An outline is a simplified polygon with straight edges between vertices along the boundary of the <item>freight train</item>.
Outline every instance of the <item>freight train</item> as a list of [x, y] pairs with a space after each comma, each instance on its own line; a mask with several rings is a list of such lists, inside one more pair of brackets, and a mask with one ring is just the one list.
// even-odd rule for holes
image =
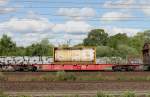
[[54, 48], [53, 58], [49, 57], [42, 57], [44, 56], [38, 57], [37, 56], [33, 57], [24, 56], [22, 57], [6, 57], [4, 56], [0, 57], [0, 69], [3, 71], [49, 71], [68, 70], [76, 70], [81, 71], [90, 70], [94, 71], [95, 70], [105, 70], [124, 71], [131, 71], [136, 70], [139, 68], [139, 64], [140, 62], [136, 60], [136, 61], [128, 62], [125, 60], [121, 60], [123, 59], [115, 57], [109, 58], [100, 58], [96, 59], [96, 53], [95, 48], [88, 47], [90, 48]]
[[72, 47], [68, 48], [54, 48], [53, 53], [53, 57], [39, 56], [30, 57], [26, 56], [16, 57], [13, 56], [9, 57], [1, 56], [0, 59], [0, 70], [3, 71], [57, 71], [61, 70], [70, 71], [102, 71], [106, 70], [119, 71], [127, 71], [146, 70], [150, 70], [150, 45], [149, 43], [145, 43], [143, 47], [143, 62], [142, 59], [134, 58], [126, 60], [124, 60], [118, 57], [105, 58], [106, 60], [103, 58], [96, 58], [96, 49], [93, 47], [86, 47], [76, 48]]

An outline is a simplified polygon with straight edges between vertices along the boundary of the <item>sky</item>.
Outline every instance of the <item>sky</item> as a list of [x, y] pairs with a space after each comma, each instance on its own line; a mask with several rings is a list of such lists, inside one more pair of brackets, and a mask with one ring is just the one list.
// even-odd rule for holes
[[141, 32], [150, 29], [150, 0], [0, 0], [0, 38], [4, 33], [11, 37], [14, 42], [19, 46], [26, 46], [39, 42], [43, 39], [48, 39], [50, 43], [51, 43], [57, 46], [66, 43], [70, 40], [70, 45], [74, 45], [82, 42], [85, 37], [86, 39], [88, 32], [92, 29], [104, 29], [110, 36], [119, 33], [125, 33], [129, 36], [134, 36], [137, 32]]

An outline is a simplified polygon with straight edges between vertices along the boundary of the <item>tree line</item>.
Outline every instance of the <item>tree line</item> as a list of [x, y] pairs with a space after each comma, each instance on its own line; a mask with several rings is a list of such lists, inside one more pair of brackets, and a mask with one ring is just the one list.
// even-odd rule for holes
[[12, 41], [11, 37], [6, 36], [8, 35], [3, 35], [1, 39], [0, 40], [0, 56], [52, 56], [53, 52], [53, 47], [55, 47], [51, 44], [49, 42], [47, 39], [43, 39], [42, 41], [38, 43], [34, 43], [29, 46], [25, 47], [17, 46], [15, 42]]
[[139, 32], [134, 36], [130, 36], [130, 37], [128, 36], [124, 33], [119, 33], [112, 36], [110, 36], [102, 29], [95, 29], [91, 31], [90, 31], [87, 37], [83, 41], [83, 45], [86, 46], [96, 46], [97, 50], [97, 56], [102, 57], [106, 56], [110, 57], [115, 56], [125, 58], [129, 56], [140, 56], [142, 53], [142, 49], [145, 42], [146, 42], [150, 43], [150, 30], [145, 31], [143, 32]]
[[[110, 36], [102, 29], [94, 29], [90, 31], [87, 36], [83, 41], [82, 43], [73, 46], [76, 47], [92, 46], [96, 47], [96, 53], [97, 57], [111, 57], [113, 56], [125, 58], [129, 55], [135, 56], [140, 55], [141, 55], [142, 51], [142, 48], [145, 42], [150, 42], [150, 30], [145, 31], [143, 32], [139, 32], [134, 36], [128, 36], [124, 33], [120, 33]], [[13, 41], [12, 41], [11, 37], [6, 36], [8, 35], [3, 35], [1, 39], [0, 40], [0, 56], [52, 56], [53, 52], [53, 49], [54, 45], [53, 45], [50, 43], [49, 43], [48, 39], [44, 39], [37, 43], [34, 43], [29, 46], [25, 47], [17, 46], [15, 42]], [[63, 44], [58, 47], [69, 47], [69, 45], [67, 44]]]

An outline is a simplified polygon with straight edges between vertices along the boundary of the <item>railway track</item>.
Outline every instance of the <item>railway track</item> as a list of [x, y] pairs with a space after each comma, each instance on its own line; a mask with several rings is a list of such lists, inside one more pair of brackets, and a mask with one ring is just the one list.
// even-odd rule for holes
[[[70, 96], [68, 97], [72, 96], [70, 97], [77, 95], [79, 95], [81, 97], [93, 97], [99, 92], [95, 90], [93, 91], [71, 91], [67, 90], [69, 91], [53, 91], [37, 92], [33, 91], [35, 92], [3, 92], [6, 94], [10, 95], [10, 97], [16, 97], [22, 95], [29, 95], [33, 97], [48, 97], [46, 96], [50, 97], [49, 96], [61, 97], [68, 96], [66, 97]], [[121, 95], [125, 93], [126, 92], [128, 91], [104, 91], [102, 92], [108, 95], [113, 95], [118, 97], [118, 95]], [[144, 96], [149, 95], [149, 91], [135, 91], [132, 93], [134, 93], [139, 97], [146, 97]]]
[[[0, 90], [7, 94], [12, 95], [10, 96], [26, 95], [30, 95], [34, 97], [39, 97], [48, 96], [50, 95], [62, 97], [64, 96], [75, 95], [77, 94], [83, 97], [90, 97], [96, 95], [97, 91], [103, 91], [107, 93], [109, 92], [110, 94], [115, 95], [121, 94], [125, 91], [133, 91], [138, 95], [140, 95], [139, 97], [146, 97], [141, 95], [145, 95], [150, 93], [150, 81], [119, 81], [121, 80], [115, 81], [111, 80], [101, 81], [81, 81], [77, 80], [79, 81], [54, 81], [56, 82], [50, 81], [1, 81], [0, 84]], [[87, 75], [93, 78], [97, 75], [105, 76], [110, 77], [116, 77], [120, 76], [127, 77], [140, 77], [138, 78], [145, 76], [149, 77], [150, 76], [150, 72], [140, 72], [142, 71], [134, 72], [109, 72], [103, 71], [105, 72], [65, 72], [68, 73], [72, 73], [76, 75], [77, 76], [85, 76]], [[21, 79], [25, 77], [26, 76], [35, 77], [39, 78], [40, 76], [48, 74], [53, 75], [57, 73], [58, 72], [1, 72], [5, 75], [10, 77], [11, 78], [17, 78]]]
[[133, 82], [104, 82], [106, 81], [98, 82], [67, 82], [45, 82], [47, 81], [39, 82], [21, 82], [17, 81], [19, 82], [0, 82], [0, 90], [8, 92], [10, 91], [19, 92], [32, 92], [37, 91], [37, 92], [54, 91], [69, 91], [67, 90], [74, 91], [97, 91], [95, 90], [104, 91], [141, 91], [150, 90], [150, 82]]

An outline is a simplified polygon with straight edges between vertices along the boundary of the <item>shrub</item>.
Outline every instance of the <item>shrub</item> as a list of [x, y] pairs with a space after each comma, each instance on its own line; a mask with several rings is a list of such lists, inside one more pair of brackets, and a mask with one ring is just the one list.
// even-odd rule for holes
[[124, 97], [136, 97], [135, 93], [131, 92], [126, 92], [121, 96]]
[[66, 80], [66, 75], [65, 71], [58, 71], [56, 75], [56, 80], [61, 81], [62, 81]]
[[97, 97], [113, 97], [110, 95], [106, 95], [106, 94], [102, 92], [98, 92], [96, 96]]
[[65, 71], [58, 71], [56, 74], [56, 80], [59, 81], [75, 81], [77, 78], [74, 74], [70, 73], [68, 74], [67, 75]]
[[65, 97], [71, 97], [69, 96], [62, 96]]
[[56, 97], [52, 95], [53, 96], [47, 96], [50, 97]]
[[78, 78], [73, 74], [71, 73], [67, 75], [66, 78], [68, 80], [74, 81]]
[[77, 94], [74, 96], [72, 97], [81, 97]]
[[96, 97], [109, 97], [107, 95], [102, 92], [97, 92]]
[[49, 74], [42, 75], [39, 79], [39, 80], [50, 81], [54, 81], [54, 78], [48, 73]]

